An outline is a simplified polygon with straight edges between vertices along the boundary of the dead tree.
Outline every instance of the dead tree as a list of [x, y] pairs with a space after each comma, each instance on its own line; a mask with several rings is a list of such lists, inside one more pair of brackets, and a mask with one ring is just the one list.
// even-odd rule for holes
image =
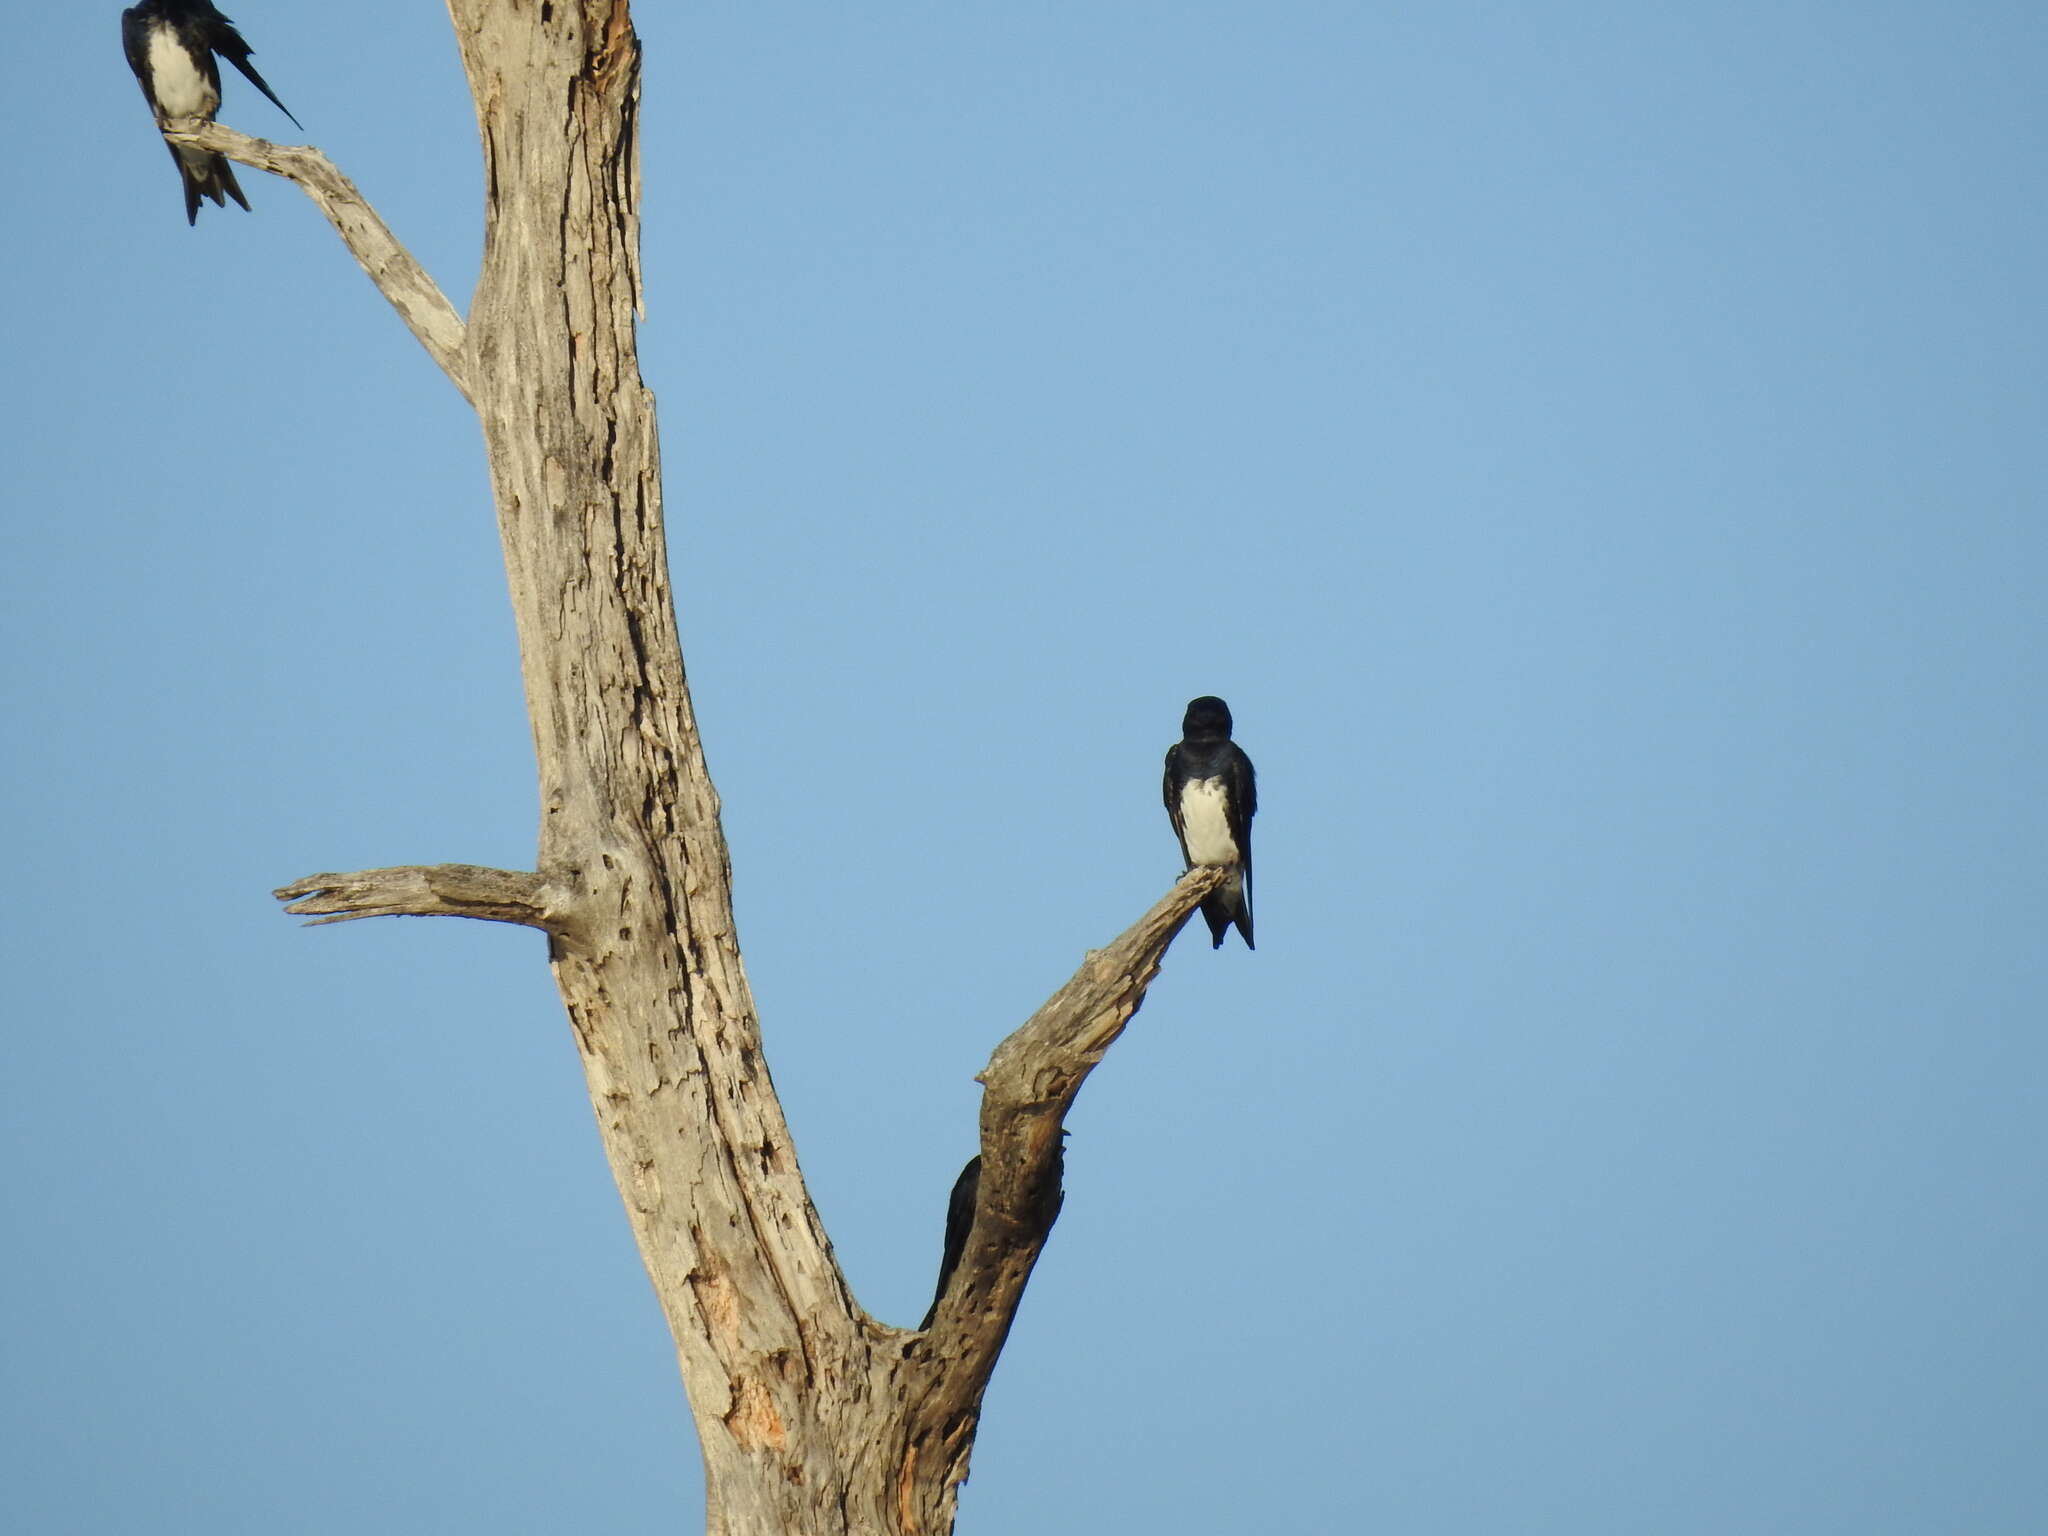
[[881, 1324], [854, 1299], [805, 1187], [766, 1064], [734, 928], [728, 853], [691, 709], [669, 585], [654, 404], [637, 368], [640, 47], [624, 0], [449, 0], [481, 130], [485, 178], [486, 255], [467, 317], [460, 315], [351, 185], [318, 150], [277, 146], [196, 120], [173, 125], [175, 136], [299, 183], [483, 422], [537, 754], [542, 822], [535, 870], [416, 866], [309, 876], [278, 891], [290, 910], [329, 923], [383, 915], [454, 915], [540, 928], [583, 1062], [600, 1133], [649, 1275], [676, 1341], [705, 1460], [709, 1530], [719, 1536], [942, 1535], [951, 1529], [986, 1384], [1059, 1203], [1061, 1122], [1082, 1082], [1136, 1011], [1172, 938], [1221, 873], [1192, 871], [997, 1047], [980, 1079], [982, 1176], [965, 1250], [928, 1331]]

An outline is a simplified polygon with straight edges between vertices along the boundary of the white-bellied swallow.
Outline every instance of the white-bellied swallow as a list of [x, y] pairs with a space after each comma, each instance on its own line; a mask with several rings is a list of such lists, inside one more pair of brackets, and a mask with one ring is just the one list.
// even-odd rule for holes
[[1250, 759], [1230, 738], [1234, 722], [1223, 699], [1207, 695], [1190, 701], [1183, 720], [1183, 740], [1170, 748], [1165, 758], [1164, 799], [1187, 865], [1231, 868], [1233, 877], [1202, 903], [1202, 912], [1212, 934], [1214, 948], [1220, 948], [1233, 922], [1249, 948], [1253, 948], [1251, 821], [1257, 809], [1255, 775]]
[[[228, 19], [207, 0], [145, 0], [122, 13], [123, 50], [160, 127], [177, 118], [213, 119], [222, 97], [217, 56], [226, 59], [298, 126], [302, 127], [250, 63], [251, 49]], [[222, 207], [229, 196], [246, 211], [250, 207], [225, 157], [189, 146], [167, 145], [180, 173], [189, 225], [194, 224], [202, 196]]]

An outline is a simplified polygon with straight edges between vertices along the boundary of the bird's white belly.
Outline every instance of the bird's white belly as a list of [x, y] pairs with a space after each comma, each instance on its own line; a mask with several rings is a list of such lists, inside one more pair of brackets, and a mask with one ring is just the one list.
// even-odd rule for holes
[[148, 52], [148, 65], [155, 99], [166, 117], [212, 117], [219, 104], [219, 91], [205, 76], [169, 27], [158, 27], [151, 34]]
[[1230, 829], [1223, 779], [1190, 780], [1182, 787], [1180, 807], [1186, 855], [1192, 864], [1202, 866], [1227, 866], [1240, 862], [1241, 855]]

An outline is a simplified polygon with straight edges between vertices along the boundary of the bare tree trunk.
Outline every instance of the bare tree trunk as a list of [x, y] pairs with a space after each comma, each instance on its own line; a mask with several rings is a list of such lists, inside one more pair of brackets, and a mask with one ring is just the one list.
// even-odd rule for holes
[[983, 1076], [982, 1180], [967, 1249], [927, 1332], [879, 1324], [855, 1302], [808, 1196], [765, 1060], [732, 918], [729, 859], [686, 685], [668, 578], [654, 404], [637, 371], [639, 47], [624, 0], [448, 0], [478, 112], [485, 162], [487, 228], [482, 276], [465, 323], [336, 169], [315, 150], [272, 146], [209, 123], [177, 124], [176, 136], [299, 181], [478, 413], [484, 430], [535, 738], [543, 812], [536, 872], [442, 864], [308, 877], [277, 893], [320, 922], [397, 914], [472, 916], [541, 927], [585, 1067], [598, 1126], [647, 1269], [673, 1334], [705, 1458], [709, 1531], [727, 1536], [950, 1532], [985, 1386], [1059, 1203], [1061, 1121], [1081, 1083], [1138, 1007], [1171, 939], [1222, 872], [1194, 870], [999, 1047]]

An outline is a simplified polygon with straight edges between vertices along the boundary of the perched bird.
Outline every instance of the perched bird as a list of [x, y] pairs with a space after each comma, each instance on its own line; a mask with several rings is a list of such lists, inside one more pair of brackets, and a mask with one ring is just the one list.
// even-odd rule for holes
[[[173, 118], [213, 119], [222, 97], [217, 56], [226, 59], [298, 126], [302, 127], [250, 63], [251, 49], [229, 20], [207, 0], [145, 0], [122, 13], [123, 50], [160, 127]], [[181, 174], [188, 224], [194, 224], [202, 196], [222, 207], [229, 196], [247, 211], [250, 207], [225, 156], [187, 146], [167, 145]]]
[[[1040, 1242], [1055, 1222], [1063, 1206], [1064, 1147], [1069, 1132], [1062, 1128], [1046, 1162], [1015, 1176], [1021, 1181], [1010, 1190], [1016, 1204], [1009, 1214], [1010, 1241], [1016, 1242], [1020, 1228], [1026, 1241]], [[941, 1263], [931, 1306], [919, 1326], [920, 1331], [930, 1330], [968, 1246], [979, 1206], [983, 1159], [978, 1152], [964, 1165], [950, 1192], [945, 1228]]]
[[950, 1195], [943, 1242], [942, 1259], [932, 1304], [920, 1325], [920, 1331], [929, 1330], [935, 1320], [937, 1311], [965, 1249], [973, 1224], [978, 1197], [982, 1158], [978, 1153], [962, 1168]]
[[1213, 866], [1230, 868], [1233, 876], [1201, 905], [1216, 948], [1220, 948], [1233, 922], [1250, 950], [1253, 945], [1251, 823], [1257, 807], [1254, 768], [1247, 755], [1230, 739], [1234, 722], [1223, 699], [1207, 695], [1190, 701], [1183, 720], [1183, 740], [1170, 748], [1165, 758], [1164, 800], [1188, 867]]

